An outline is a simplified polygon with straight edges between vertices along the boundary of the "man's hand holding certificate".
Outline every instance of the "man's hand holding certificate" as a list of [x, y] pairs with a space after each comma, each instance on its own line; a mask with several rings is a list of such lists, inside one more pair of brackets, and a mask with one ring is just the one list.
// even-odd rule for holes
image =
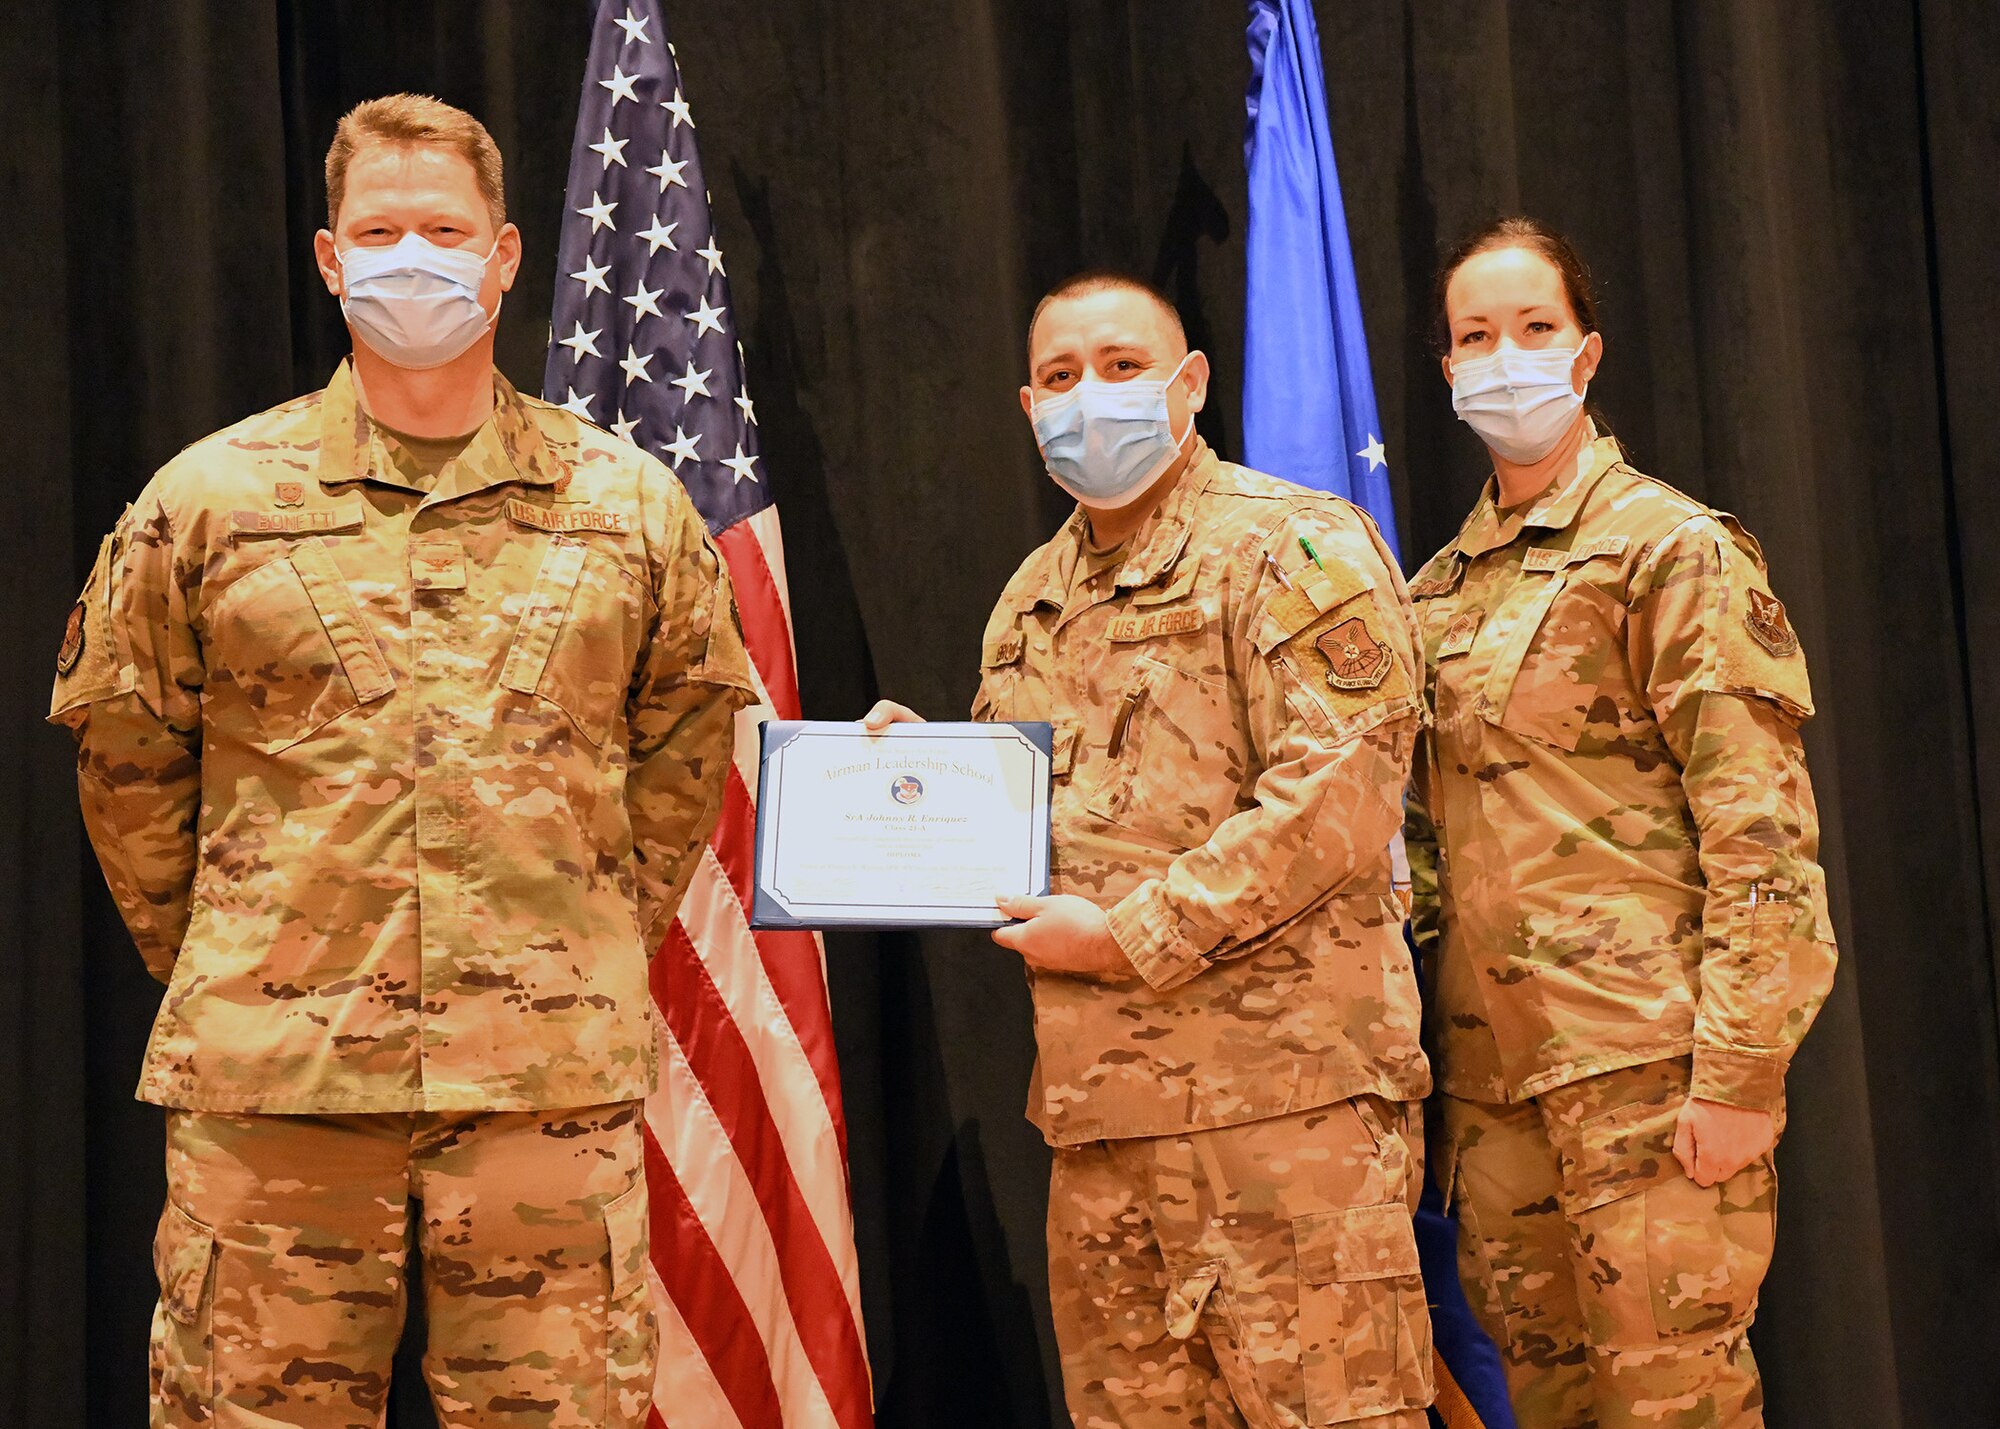
[[764, 727], [753, 927], [998, 926], [1006, 920], [997, 899], [1039, 899], [1049, 888], [1050, 727], [1045, 724], [924, 724], [882, 721], [878, 726], [826, 721], [771, 722]]

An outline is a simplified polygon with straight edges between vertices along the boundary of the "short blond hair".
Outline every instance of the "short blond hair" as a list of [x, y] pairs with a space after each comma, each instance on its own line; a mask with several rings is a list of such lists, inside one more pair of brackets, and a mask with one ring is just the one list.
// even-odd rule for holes
[[447, 147], [466, 159], [474, 170], [477, 186], [488, 207], [496, 229], [506, 222], [502, 158], [488, 130], [468, 112], [428, 95], [398, 93], [361, 102], [340, 119], [326, 158], [325, 171], [329, 227], [335, 222], [343, 199], [348, 166], [355, 153], [372, 142], [396, 145], [433, 144]]

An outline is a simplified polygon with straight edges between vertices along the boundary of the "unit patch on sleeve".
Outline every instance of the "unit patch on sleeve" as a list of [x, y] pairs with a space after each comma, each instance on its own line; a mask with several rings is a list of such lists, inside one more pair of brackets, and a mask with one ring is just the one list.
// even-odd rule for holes
[[66, 676], [75, 668], [83, 653], [85, 642], [86, 612], [85, 604], [80, 599], [70, 613], [66, 624], [64, 636], [58, 652], [57, 664], [58, 674]]
[[1372, 690], [1381, 685], [1393, 663], [1393, 656], [1388, 647], [1376, 639], [1370, 630], [1365, 617], [1353, 617], [1337, 624], [1321, 635], [1315, 643], [1328, 662], [1328, 680], [1333, 687], [1345, 690]]
[[1799, 648], [1798, 640], [1788, 621], [1782, 602], [1769, 593], [1752, 587], [1748, 590], [1749, 606], [1745, 619], [1750, 633], [1772, 656], [1782, 658], [1796, 654]]

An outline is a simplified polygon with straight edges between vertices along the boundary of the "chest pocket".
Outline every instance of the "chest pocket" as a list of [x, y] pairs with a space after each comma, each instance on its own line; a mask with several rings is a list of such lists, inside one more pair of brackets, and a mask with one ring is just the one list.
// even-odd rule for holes
[[1094, 816], [1181, 851], [1201, 845], [1235, 809], [1244, 773], [1213, 731], [1233, 729], [1227, 688], [1147, 654], [1136, 661], [1123, 694], [1110, 708], [1108, 728], [1102, 731], [1103, 763], [1085, 805]]
[[[231, 687], [248, 710], [248, 737], [267, 752], [282, 750], [347, 712], [386, 696], [395, 686], [383, 656], [327, 546], [319, 537], [306, 537], [229, 585], [207, 620], [209, 696], [218, 696]], [[224, 728], [232, 721], [226, 710], [235, 702], [217, 698], [205, 707]]]
[[1545, 573], [1524, 573], [1519, 586], [1493, 622], [1499, 641], [1483, 685], [1480, 714], [1491, 723], [1567, 752], [1576, 752], [1602, 695], [1620, 685], [1614, 666], [1623, 669], [1623, 610], [1615, 598], [1571, 569]]
[[560, 711], [592, 745], [604, 745], [622, 726], [639, 648], [647, 627], [651, 604], [642, 582], [611, 555], [570, 537], [551, 535], [500, 676], [503, 687], [538, 697]]

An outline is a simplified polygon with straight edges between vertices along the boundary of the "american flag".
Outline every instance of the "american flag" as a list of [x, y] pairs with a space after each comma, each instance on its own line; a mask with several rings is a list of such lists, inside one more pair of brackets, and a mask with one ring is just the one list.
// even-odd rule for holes
[[652, 963], [651, 986], [662, 1017], [662, 1086], [646, 1107], [655, 1299], [663, 1334], [653, 1422], [677, 1429], [856, 1429], [873, 1424], [845, 1159], [845, 1132], [821, 945], [814, 934], [748, 928], [759, 719], [799, 717], [791, 619], [777, 512], [759, 448], [755, 407], [745, 388], [723, 254], [713, 228], [691, 114], [658, 0], [599, 0], [568, 181], [545, 391], [555, 401], [668, 461], [693, 498], [729, 567], [763, 699], [742, 717], [721, 820], [671, 932]]

